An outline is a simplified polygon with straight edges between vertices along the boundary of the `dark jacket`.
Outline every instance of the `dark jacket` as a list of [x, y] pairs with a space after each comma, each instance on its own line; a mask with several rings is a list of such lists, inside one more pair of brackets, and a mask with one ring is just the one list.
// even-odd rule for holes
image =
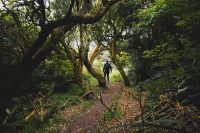
[[110, 64], [107, 62], [106, 62], [103, 67], [103, 71], [104, 73], [108, 73], [112, 72], [112, 68]]

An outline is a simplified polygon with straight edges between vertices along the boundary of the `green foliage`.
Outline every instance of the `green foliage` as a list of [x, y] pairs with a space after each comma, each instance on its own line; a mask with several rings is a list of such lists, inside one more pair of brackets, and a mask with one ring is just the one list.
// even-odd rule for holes
[[56, 94], [51, 97], [52, 101], [56, 103], [57, 104], [61, 105], [65, 103], [67, 101], [69, 101], [71, 104], [76, 105], [80, 103], [81, 102], [79, 97], [74, 95], [66, 94]]
[[[199, 32], [200, 25], [199, 25], [197, 20], [200, 16], [198, 12], [199, 12], [199, 8], [196, 7], [200, 4], [195, 0], [190, 2], [186, 1], [160, 0], [155, 0], [157, 1], [147, 4], [146, 8], [138, 10], [137, 16], [141, 19], [137, 23], [139, 27], [140, 32], [148, 31], [152, 31], [147, 36], [143, 32], [143, 38], [139, 40], [142, 44], [142, 49], [141, 54], [137, 57], [140, 57], [138, 62], [141, 62], [141, 60], [146, 60], [150, 62], [150, 68], [147, 72], [149, 79], [138, 84], [144, 89], [148, 90], [154, 94], [158, 94], [167, 90], [172, 89], [178, 89], [182, 82], [188, 77], [193, 76], [197, 73], [199, 73], [200, 66], [199, 65], [199, 59], [200, 55], [198, 51], [199, 47], [198, 39], [196, 36]], [[133, 60], [135, 67], [134, 66], [135, 71], [138, 69], [137, 64], [137, 59]], [[139, 49], [135, 48], [136, 51], [133, 56], [138, 55]], [[146, 43], [149, 45], [144, 45]], [[147, 40], [144, 39], [147, 38]]]
[[80, 96], [82, 94], [82, 90], [81, 90], [80, 86], [79, 86], [76, 84], [71, 84], [67, 87], [69, 87], [69, 91], [66, 93], [70, 95]]
[[[50, 57], [40, 64], [33, 72], [30, 79], [23, 85], [24, 91], [29, 93], [32, 92], [39, 92], [48, 93], [53, 91], [55, 86], [59, 84], [60, 85], [74, 78], [73, 68], [69, 60], [65, 59], [68, 57], [63, 57], [65, 56], [59, 54], [53, 53]], [[76, 87], [72, 86], [69, 86], [69, 88], [73, 88], [74, 87], [76, 91], [77, 90]]]
[[21, 52], [24, 52], [22, 48], [21, 49], [21, 45], [23, 45], [23, 37], [20, 35], [22, 34], [21, 30], [18, 29], [17, 26], [12, 26], [12, 27], [9, 25], [13, 25], [15, 23], [10, 14], [4, 18], [0, 18], [0, 26], [1, 24], [0, 31], [0, 63], [6, 65], [14, 65], [20, 62], [22, 58]]
[[54, 9], [53, 15], [57, 18], [61, 18], [65, 15], [63, 14], [66, 14], [66, 10], [67, 12], [70, 4], [70, 1], [62, 0], [56, 0], [51, 3], [51, 4], [53, 11]]
[[[91, 40], [97, 40], [103, 42], [106, 48], [110, 48], [111, 38], [117, 39], [117, 57], [122, 66], [129, 70], [129, 75], [137, 82], [139, 87], [151, 93], [151, 99], [155, 100], [154, 96], [159, 94], [168, 90], [175, 90], [190, 86], [194, 88], [199, 85], [200, 81], [198, 77], [200, 74], [200, 22], [200, 4], [199, 0], [151, 0], [147, 1], [135, 0], [125, 0], [117, 3], [100, 22], [92, 25], [83, 25], [84, 35], [83, 39], [86, 45]], [[13, 100], [9, 107], [11, 113], [5, 121], [8, 132], [45, 132], [50, 131], [49, 127], [55, 123], [59, 123], [62, 121], [57, 112], [58, 108], [67, 102], [66, 107], [70, 105], [77, 105], [83, 102], [79, 97], [83, 92], [78, 85], [72, 84], [63, 86], [68, 88], [67, 93], [60, 93], [52, 94], [53, 90], [56, 85], [60, 85], [74, 79], [74, 72], [73, 67], [66, 54], [62, 54], [63, 48], [60, 44], [33, 72], [29, 79], [22, 87], [26, 95]], [[38, 36], [38, 32], [41, 30], [38, 26], [38, 17], [42, 15], [39, 6], [34, 2], [35, 9], [38, 8], [39, 12], [34, 14], [28, 6], [14, 7], [17, 1], [8, 1], [8, 7], [18, 15], [21, 25], [16, 25], [16, 20], [12, 17], [12, 13], [6, 12], [2, 9], [0, 21], [0, 61], [1, 65], [16, 66], [22, 62], [22, 59]], [[45, 10], [49, 17], [47, 17], [48, 21], [62, 18], [66, 13], [70, 5], [70, 1], [60, 0], [54, 0]], [[103, 117], [106, 121], [115, 118], [121, 119], [123, 116], [119, 110], [118, 103], [116, 102], [111, 105], [111, 112], [105, 112]], [[110, 75], [111, 83], [122, 80], [119, 72], [114, 69]], [[75, 29], [70, 32], [71, 34], [66, 37], [78, 42], [79, 40], [79, 32]], [[90, 81], [92, 86], [97, 84], [97, 80], [91, 75], [84, 70], [84, 76]], [[84, 89], [87, 90], [89, 88], [88, 81], [84, 80]], [[101, 62], [95, 63], [98, 71], [102, 71], [99, 66]], [[36, 57], [42, 48], [36, 52], [30, 60]], [[99, 7], [99, 3], [97, 0], [94, 7]], [[73, 13], [76, 14], [78, 12], [73, 7]], [[45, 44], [53, 34], [46, 38]], [[97, 9], [93, 9], [90, 13], [94, 13]], [[83, 4], [83, 1], [80, 1], [80, 8]], [[91, 103], [85, 103], [88, 107]], [[29, 14], [33, 14], [32, 19]], [[85, 31], [89, 28], [89, 32]]]
[[158, 16], [164, 15], [163, 14], [165, 10], [167, 5], [166, 4], [165, 0], [156, 0], [152, 3], [148, 3], [148, 4], [144, 6], [147, 6], [147, 8], [141, 9], [138, 10], [138, 14], [137, 14], [140, 20], [138, 24], [139, 27], [142, 26], [140, 27], [144, 26], [148, 26], [154, 22], [152, 21], [156, 21], [154, 20], [158, 18]]
[[[199, 24], [197, 23], [200, 18], [200, 16], [199, 1], [197, 0], [188, 1], [180, 0], [181, 1], [166, 0], [167, 4], [170, 6], [172, 11], [176, 13], [179, 18], [177, 18], [177, 26], [181, 27], [185, 27], [185, 28], [193, 26], [192, 27], [195, 28], [194, 26], [199, 26]], [[195, 27], [197, 28], [199, 27]], [[194, 30], [195, 32], [195, 29]]]
[[122, 78], [118, 70], [114, 69], [113, 69], [111, 74], [110, 72], [110, 79], [111, 83], [115, 83], [121, 81], [122, 79]]
[[59, 77], [71, 79], [73, 75], [73, 68], [69, 60], [68, 60], [66, 55], [63, 55], [59, 53], [52, 53], [51, 57], [47, 60], [45, 61], [46, 65], [46, 67], [47, 67], [49, 71], [54, 72], [55, 77]]
[[[20, 131], [25, 132], [48, 132], [51, 130], [52, 124], [56, 124], [61, 123], [63, 118], [61, 118], [58, 112], [60, 109], [68, 107], [72, 105], [77, 105], [83, 103], [83, 102], [77, 94], [79, 88], [75, 86], [75, 87], [71, 89], [75, 89], [75, 91], [71, 91], [70, 93], [56, 94], [45, 95], [45, 98], [44, 95], [32, 99], [31, 96], [23, 97], [18, 98], [13, 100], [13, 102], [10, 107], [11, 113], [6, 120], [5, 126], [8, 132], [15, 132], [16, 130], [20, 132]], [[89, 106], [86, 104], [85, 102], [85, 106]], [[72, 95], [75, 94], [77, 95]]]
[[84, 76], [90, 81], [91, 86], [99, 85], [98, 84], [97, 78], [96, 80], [89, 72], [85, 70], [84, 72]]

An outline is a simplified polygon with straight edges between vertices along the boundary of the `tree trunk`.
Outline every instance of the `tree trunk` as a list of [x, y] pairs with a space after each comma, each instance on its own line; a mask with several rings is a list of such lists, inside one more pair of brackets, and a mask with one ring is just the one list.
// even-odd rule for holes
[[[53, 31], [59, 27], [64, 27], [67, 29], [64, 31], [68, 31], [71, 29], [76, 25], [81, 22], [87, 24], [91, 24], [96, 22], [100, 20], [107, 12], [111, 7], [114, 4], [120, 0], [114, 0], [106, 3], [106, 5], [102, 8], [103, 9], [93, 16], [88, 18], [80, 15], [76, 15], [74, 16], [67, 13], [65, 17], [64, 18], [53, 21], [48, 22], [43, 29], [39, 34], [37, 39], [36, 40], [31, 46], [31, 47], [25, 56], [23, 57], [22, 61], [23, 62], [18, 65], [14, 66], [10, 69], [11, 68], [5, 68], [8, 66], [0, 66], [0, 121], [1, 119], [5, 108], [3, 107], [3, 103], [7, 104], [7, 100], [9, 100], [13, 97], [20, 93], [20, 89], [19, 89], [32, 73], [35, 68], [48, 56], [55, 46], [58, 42], [57, 38], [54, 42], [53, 40], [54, 45], [49, 46], [48, 48], [49, 44], [45, 45], [47, 40], [49, 36]], [[73, 4], [72, 3], [68, 11], [70, 13], [73, 6]]]
[[121, 75], [123, 79], [125, 86], [130, 86], [130, 82], [124, 71], [122, 66], [118, 60], [117, 61], [116, 54], [117, 54], [116, 49], [116, 39], [113, 39], [113, 42], [112, 42], [110, 51], [111, 55], [111, 59], [113, 63], [114, 63]]
[[80, 87], [82, 86], [81, 79], [83, 77], [81, 77], [79, 64], [78, 57], [79, 56], [77, 52], [67, 44], [66, 43], [64, 40], [61, 40], [61, 42], [69, 59], [73, 67], [74, 75], [75, 79], [74, 77], [74, 81], [76, 81], [76, 82]]
[[88, 53], [89, 49], [87, 48], [85, 52], [83, 60], [84, 64], [84, 65], [87, 69], [92, 75], [92, 76], [98, 80], [98, 83], [100, 87], [106, 87], [106, 81], [104, 77], [99, 73], [95, 70], [89, 62], [88, 57]]
[[[68, 46], [64, 41], [61, 41], [61, 42], [63, 45], [67, 54], [67, 55], [69, 58], [74, 68], [75, 80], [80, 81], [78, 80], [82, 77], [80, 77], [80, 74], [79, 70], [80, 70], [78, 65], [79, 63], [77, 62], [77, 58], [74, 56], [78, 56], [78, 52], [77, 54], [75, 50], [74, 52], [73, 49]], [[92, 76], [98, 80], [98, 83], [100, 87], [106, 87], [106, 82], [103, 76], [94, 69], [90, 63], [88, 59], [88, 52], [87, 50], [84, 52], [82, 53], [86, 53], [82, 56], [84, 56], [83, 59], [83, 61], [84, 65], [87, 69], [92, 75]], [[71, 51], [69, 50], [72, 49]]]
[[81, 23], [79, 29], [80, 27], [79, 31], [80, 29], [80, 45], [78, 50], [80, 51], [78, 52], [79, 58], [79, 64], [78, 62], [79, 70], [79, 75], [80, 79], [79, 80], [79, 84], [82, 86], [80, 86], [83, 91], [83, 46], [84, 48], [83, 43], [83, 28]]
[[148, 62], [145, 58], [144, 60], [141, 56], [140, 61], [140, 65], [138, 69], [136, 71], [136, 84], [139, 82], [147, 80], [149, 77], [149, 73], [148, 75], [149, 69]]
[[0, 67], [0, 71], [1, 75], [0, 76], [0, 84], [1, 82], [0, 89], [0, 121], [6, 115], [5, 110], [5, 109], [8, 105], [7, 104], [10, 99], [19, 95], [21, 95], [22, 89], [20, 88], [23, 84], [29, 77], [32, 73], [35, 68], [48, 56], [59, 41], [58, 40], [63, 36], [59, 36], [58, 38], [54, 36], [52, 36], [46, 46], [35, 55], [33, 59], [26, 62], [24, 62], [18, 65], [12, 66], [2, 66]]
[[90, 58], [90, 61], [89, 61], [91, 65], [92, 65], [96, 57], [99, 55], [103, 48], [99, 42], [97, 42], [96, 45], [97, 45], [92, 54]]
[[130, 82], [127, 76], [126, 75], [124, 70], [123, 69], [123, 68], [117, 59], [115, 59], [111, 58], [113, 63], [114, 63], [121, 75], [123, 79], [125, 86], [130, 86]]

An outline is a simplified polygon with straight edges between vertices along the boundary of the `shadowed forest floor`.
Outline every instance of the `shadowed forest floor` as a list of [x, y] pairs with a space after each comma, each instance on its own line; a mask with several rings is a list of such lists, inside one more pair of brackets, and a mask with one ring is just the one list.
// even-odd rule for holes
[[[100, 100], [99, 99], [95, 101], [93, 105], [81, 113], [78, 118], [75, 119], [70, 122], [69, 123], [69, 118], [68, 114], [69, 114], [68, 110], [64, 110], [62, 113], [63, 115], [66, 119], [66, 124], [64, 121], [64, 124], [60, 131], [63, 133], [75, 133], [80, 132], [78, 133], [94, 132], [98, 132], [98, 131], [103, 124], [102, 123], [102, 116], [104, 112], [105, 110], [106, 112], [106, 107], [102, 104]], [[122, 89], [120, 88], [124, 88], [124, 85], [121, 83], [117, 83], [113, 85], [108, 85], [107, 89], [101, 93], [102, 97], [104, 104], [105, 104], [109, 107], [110, 106], [112, 102], [112, 98], [122, 92]], [[138, 103], [136, 102], [131, 102], [131, 104], [128, 104], [127, 101], [126, 96], [124, 97], [122, 96], [119, 101], [119, 104], [121, 104], [121, 108], [120, 109], [123, 110], [122, 108], [124, 107], [128, 107], [125, 105], [127, 105], [133, 109], [134, 107], [134, 111], [132, 110], [128, 111], [135, 114], [138, 114], [139, 112], [139, 106], [137, 109]], [[114, 121], [110, 123], [115, 123]], [[133, 116], [135, 115], [130, 114]]]

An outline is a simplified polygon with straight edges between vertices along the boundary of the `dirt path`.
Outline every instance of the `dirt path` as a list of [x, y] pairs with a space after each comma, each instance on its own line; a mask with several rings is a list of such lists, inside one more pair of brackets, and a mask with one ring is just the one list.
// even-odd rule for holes
[[[106, 108], [103, 106], [99, 100], [97, 100], [92, 107], [88, 109], [83, 113], [81, 115], [77, 120], [73, 121], [71, 125], [70, 124], [70, 128], [66, 129], [65, 127], [62, 128], [61, 133], [90, 133], [96, 129], [97, 124], [97, 120], [99, 120], [102, 115], [102, 114]], [[122, 83], [120, 83], [113, 85], [109, 85], [107, 90], [106, 90], [102, 93], [102, 97], [105, 104], [108, 105], [111, 101], [112, 97], [119, 92], [121, 87], [122, 87]]]

